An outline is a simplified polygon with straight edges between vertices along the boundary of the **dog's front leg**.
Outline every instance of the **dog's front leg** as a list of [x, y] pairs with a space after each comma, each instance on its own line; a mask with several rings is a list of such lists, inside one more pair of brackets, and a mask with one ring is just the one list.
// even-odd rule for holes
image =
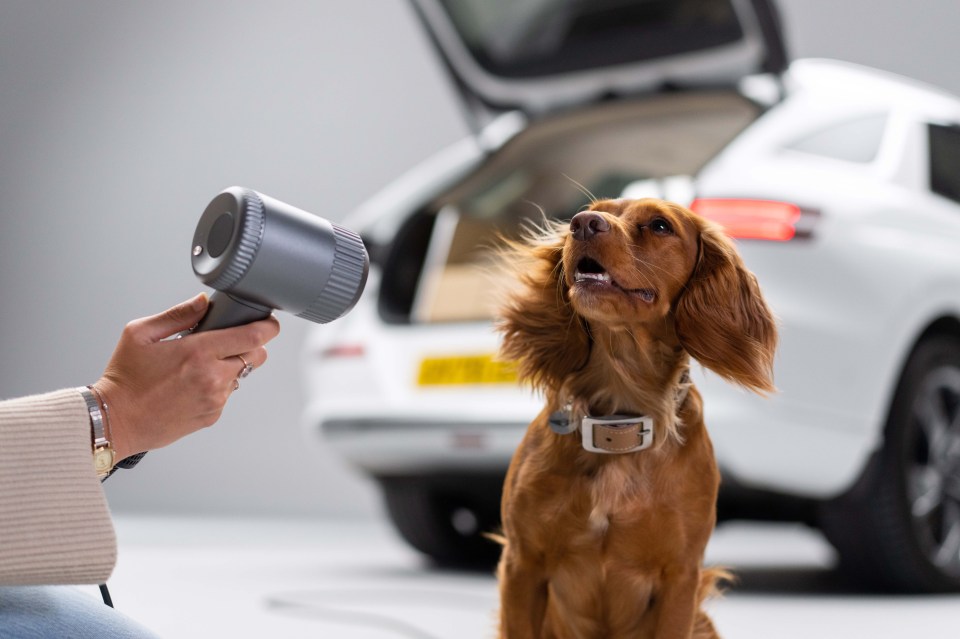
[[664, 581], [660, 592], [656, 599], [657, 618], [655, 638], [660, 639], [690, 639], [692, 635], [697, 606], [699, 578], [699, 570], [698, 566], [688, 567], [668, 567], [664, 572]]
[[514, 549], [508, 543], [504, 548], [498, 568], [498, 576], [500, 587], [500, 639], [541, 639], [541, 635], [547, 603], [547, 583], [541, 561], [537, 561]]

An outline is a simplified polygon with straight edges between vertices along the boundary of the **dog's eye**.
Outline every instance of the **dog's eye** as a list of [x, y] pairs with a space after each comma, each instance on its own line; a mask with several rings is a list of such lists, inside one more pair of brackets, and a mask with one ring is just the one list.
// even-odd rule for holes
[[657, 218], [650, 222], [648, 226], [653, 233], [657, 235], [668, 235], [673, 233], [672, 227], [668, 221], [662, 218]]

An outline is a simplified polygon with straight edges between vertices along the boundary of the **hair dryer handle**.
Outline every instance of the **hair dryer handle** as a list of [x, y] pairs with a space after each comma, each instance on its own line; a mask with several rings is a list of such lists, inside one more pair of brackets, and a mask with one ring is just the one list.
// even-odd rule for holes
[[237, 326], [264, 319], [270, 316], [272, 309], [246, 300], [242, 301], [220, 291], [216, 291], [209, 297], [209, 307], [207, 312], [192, 332], [212, 330]]

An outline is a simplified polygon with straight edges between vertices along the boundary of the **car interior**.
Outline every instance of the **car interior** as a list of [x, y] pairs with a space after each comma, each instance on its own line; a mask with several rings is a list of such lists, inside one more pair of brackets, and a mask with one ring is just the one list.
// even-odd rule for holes
[[690, 184], [691, 177], [761, 113], [760, 107], [731, 90], [669, 93], [637, 100], [612, 102], [543, 119], [535, 123], [488, 158], [480, 168], [432, 202], [408, 221], [388, 255], [380, 310], [385, 318], [408, 323], [489, 320], [501, 282], [491, 268], [492, 249], [501, 237], [515, 238], [526, 229], [542, 225], [546, 220], [569, 218], [592, 200], [627, 195], [631, 197], [660, 196], [669, 184]]

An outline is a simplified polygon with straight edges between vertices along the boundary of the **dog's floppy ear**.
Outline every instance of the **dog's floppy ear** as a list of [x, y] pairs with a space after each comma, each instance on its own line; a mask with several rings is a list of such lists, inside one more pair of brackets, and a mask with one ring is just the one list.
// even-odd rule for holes
[[501, 276], [514, 283], [500, 305], [496, 326], [503, 338], [500, 355], [503, 359], [516, 362], [520, 379], [539, 389], [545, 390], [559, 388], [566, 376], [584, 366], [590, 351], [587, 329], [570, 305], [562, 267], [563, 248], [568, 229], [567, 224], [555, 223], [530, 233], [524, 240], [507, 243], [507, 247], [501, 254]]
[[755, 276], [746, 269], [734, 245], [716, 224], [701, 219], [699, 223], [699, 256], [691, 278], [677, 302], [675, 312], [677, 333], [685, 349], [702, 364], [728, 380], [759, 393], [773, 391], [773, 359], [777, 341], [777, 328], [774, 318], [763, 297]]

